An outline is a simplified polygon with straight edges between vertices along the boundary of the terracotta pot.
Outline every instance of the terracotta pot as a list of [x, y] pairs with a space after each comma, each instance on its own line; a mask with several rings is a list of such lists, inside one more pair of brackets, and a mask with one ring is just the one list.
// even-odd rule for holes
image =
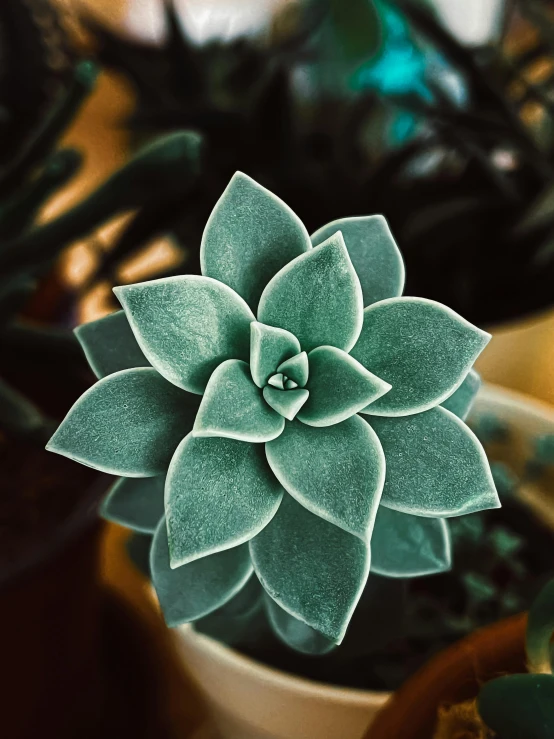
[[403, 685], [391, 698], [373, 722], [364, 739], [431, 739], [434, 733], [438, 709], [441, 705], [459, 703], [476, 697], [481, 685], [492, 678], [508, 673], [525, 672], [525, 659], [524, 640], [526, 615], [522, 614], [477, 631], [439, 654]]

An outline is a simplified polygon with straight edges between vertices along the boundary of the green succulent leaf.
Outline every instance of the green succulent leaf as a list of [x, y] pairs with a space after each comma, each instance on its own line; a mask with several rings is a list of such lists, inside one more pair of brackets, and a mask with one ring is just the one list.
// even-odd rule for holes
[[258, 320], [265, 324], [289, 330], [299, 340], [303, 350], [308, 352], [319, 346], [328, 345], [348, 351], [357, 341], [363, 322], [363, 302], [360, 284], [339, 231], [317, 247], [291, 261], [273, 277], [262, 294], [258, 310]]
[[198, 398], [183, 391], [168, 382], [152, 368], [135, 368], [114, 373], [100, 380], [75, 403], [47, 445], [47, 449], [104, 472], [127, 477], [151, 477], [165, 473], [175, 449], [184, 436], [191, 431], [198, 404]]
[[213, 371], [226, 359], [242, 359], [248, 361], [250, 353], [250, 323], [255, 319], [246, 303], [227, 286], [210, 278], [191, 275], [184, 275], [113, 288], [124, 309], [131, 327], [140, 347], [151, 364], [170, 382], [193, 393], [202, 394]]
[[311, 249], [309, 236], [303, 224], [290, 208], [276, 196], [241, 172], [236, 172], [211, 214], [203, 234], [200, 255], [202, 274], [216, 279], [229, 286], [237, 293], [255, 310], [263, 290], [272, 277], [291, 260]]
[[552, 672], [551, 638], [554, 633], [554, 579], [544, 587], [534, 601], [529, 611], [526, 635], [526, 651], [529, 668], [534, 672], [548, 673]]
[[270, 377], [267, 383], [274, 388], [284, 390], [285, 386], [285, 382], [284, 377], [282, 373], [278, 373]]
[[371, 541], [371, 572], [388, 577], [409, 578], [445, 572], [451, 568], [451, 541], [447, 523], [441, 518], [429, 518], [405, 514], [380, 505], [377, 515]]
[[113, 485], [103, 502], [100, 509], [101, 515], [106, 519], [139, 532], [148, 533], [154, 533], [164, 513], [164, 489], [165, 475], [148, 478], [122, 478]]
[[369, 425], [360, 417], [355, 415], [341, 423], [324, 428], [314, 428], [297, 421], [288, 424], [280, 437], [266, 444], [266, 455], [272, 470], [285, 489], [300, 503], [314, 514], [364, 540], [368, 540], [371, 534], [385, 479], [385, 458], [377, 436]]
[[307, 387], [309, 391], [309, 398], [298, 414], [298, 419], [308, 425], [322, 427], [338, 423], [350, 417], [389, 391], [391, 386], [370, 372], [358, 362], [342, 350], [328, 346], [323, 346], [311, 351], [308, 356], [310, 371], [310, 377]]
[[364, 413], [382, 416], [401, 416], [422, 412], [443, 402], [460, 386], [478, 356], [490, 339], [490, 335], [469, 323], [449, 308], [428, 299], [405, 297], [385, 300], [371, 306], [364, 311], [364, 325], [359, 339], [351, 353], [363, 366], [393, 386], [392, 390], [364, 409]]
[[280, 607], [269, 595], [265, 594], [265, 605], [269, 620], [273, 630], [282, 641], [297, 652], [313, 655], [320, 655], [328, 653], [336, 648], [336, 644], [301, 620], [294, 617]]
[[352, 217], [336, 220], [322, 227], [311, 236], [312, 245], [318, 246], [336, 232], [341, 231], [352, 262], [361, 283], [364, 306], [368, 306], [374, 303], [388, 298], [401, 296], [404, 288], [405, 274], [403, 259], [384, 217], [379, 215], [364, 217]]
[[263, 389], [263, 396], [267, 404], [287, 420], [292, 421], [309, 398], [309, 391], [305, 389], [288, 389], [287, 391], [268, 386]]
[[254, 443], [268, 441], [280, 435], [284, 427], [284, 419], [264, 401], [263, 391], [253, 383], [249, 367], [246, 363], [239, 360], [227, 360], [216, 369], [210, 378], [200, 405], [194, 426], [194, 435], [198, 437], [225, 437]]
[[370, 560], [369, 548], [357, 537], [311, 513], [289, 496], [285, 495], [277, 514], [261, 533], [249, 543], [254, 568], [265, 590], [284, 610], [336, 643], [341, 642], [368, 577]]
[[398, 511], [419, 516], [440, 517], [456, 516], [501, 506], [496, 490], [486, 455], [478, 439], [468, 427], [452, 413], [439, 406], [420, 414], [397, 418], [372, 417], [370, 422], [380, 440], [385, 456], [387, 469], [381, 504]]
[[41, 413], [37, 406], [21, 393], [0, 379], [0, 428], [9, 433], [25, 438], [46, 439], [51, 432], [51, 421]]
[[150, 568], [154, 587], [167, 625], [172, 627], [201, 618], [222, 606], [237, 594], [252, 575], [252, 566], [248, 548], [246, 544], [211, 555], [174, 569], [170, 567], [168, 539], [165, 519], [161, 520], [154, 536], [150, 558]]
[[309, 375], [309, 364], [306, 351], [301, 353], [285, 361], [278, 366], [277, 370], [294, 382], [300, 387], [304, 387], [307, 383]]
[[277, 367], [283, 362], [297, 355], [301, 350], [298, 340], [289, 332], [282, 329], [271, 327], [258, 322], [252, 322], [251, 329], [250, 367], [254, 382], [258, 387], [263, 388], [277, 371]]
[[478, 700], [478, 710], [487, 726], [504, 739], [551, 739], [554, 735], [554, 676], [547, 674], [514, 674], [500, 677], [485, 684], [481, 690]]
[[125, 369], [151, 366], [140, 348], [128, 322], [125, 312], [121, 310], [94, 321], [81, 325], [75, 329], [76, 336], [83, 349], [88, 362], [96, 377], [100, 379], [106, 376]]
[[481, 379], [478, 373], [472, 369], [455, 392], [442, 403], [442, 406], [463, 420], [467, 418], [481, 385]]
[[283, 495], [283, 489], [272, 473], [261, 446], [223, 438], [196, 438], [190, 435], [181, 442], [170, 464], [165, 488], [165, 503], [171, 555], [171, 566], [175, 568], [199, 558], [237, 546], [247, 541], [261, 531], [275, 515]]

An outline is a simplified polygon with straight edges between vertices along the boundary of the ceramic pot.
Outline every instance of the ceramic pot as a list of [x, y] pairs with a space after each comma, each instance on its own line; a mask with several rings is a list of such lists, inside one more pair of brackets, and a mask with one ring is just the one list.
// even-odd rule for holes
[[361, 739], [369, 723], [390, 696], [386, 693], [341, 688], [310, 681], [279, 671], [249, 658], [215, 640], [195, 632], [189, 624], [178, 628], [175, 634], [177, 645], [189, 672], [206, 699], [219, 739], [338, 739]]

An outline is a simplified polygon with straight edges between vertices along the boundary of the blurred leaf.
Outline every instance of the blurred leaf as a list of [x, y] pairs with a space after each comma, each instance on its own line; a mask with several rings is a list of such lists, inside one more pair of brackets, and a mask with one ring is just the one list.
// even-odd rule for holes
[[530, 670], [539, 673], [552, 671], [550, 648], [551, 639], [554, 632], [554, 580], [551, 580], [543, 589], [534, 601], [529, 612], [526, 636], [526, 652]]
[[554, 735], [554, 677], [550, 675], [517, 674], [504, 676], [486, 683], [481, 690], [478, 701], [478, 709], [485, 723], [503, 739], [551, 739]]
[[374, 57], [379, 50], [381, 39], [381, 28], [379, 15], [372, 0], [329, 0], [330, 14], [334, 30], [342, 52], [347, 62], [351, 62], [360, 64]]
[[46, 441], [55, 426], [53, 422], [44, 417], [36, 406], [17, 391], [0, 379], [0, 428], [17, 436], [31, 438], [35, 437]]

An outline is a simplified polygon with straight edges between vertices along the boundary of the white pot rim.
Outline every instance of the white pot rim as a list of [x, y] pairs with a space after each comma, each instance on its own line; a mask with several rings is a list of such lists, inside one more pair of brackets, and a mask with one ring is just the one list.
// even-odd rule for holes
[[267, 686], [283, 692], [289, 692], [345, 705], [365, 706], [384, 703], [391, 693], [384, 691], [375, 691], [337, 686], [308, 679], [270, 666], [244, 654], [217, 640], [195, 631], [192, 624], [184, 624], [176, 628], [183, 640], [201, 650], [210, 658], [225, 666], [232, 667], [234, 673], [251, 676], [255, 673], [258, 680], [262, 682]]
[[496, 406], [511, 410], [516, 414], [519, 412], [528, 417], [554, 425], [554, 406], [544, 401], [533, 397], [525, 393], [504, 387], [497, 384], [485, 382], [479, 391], [472, 411], [479, 412], [480, 406], [494, 403]]

